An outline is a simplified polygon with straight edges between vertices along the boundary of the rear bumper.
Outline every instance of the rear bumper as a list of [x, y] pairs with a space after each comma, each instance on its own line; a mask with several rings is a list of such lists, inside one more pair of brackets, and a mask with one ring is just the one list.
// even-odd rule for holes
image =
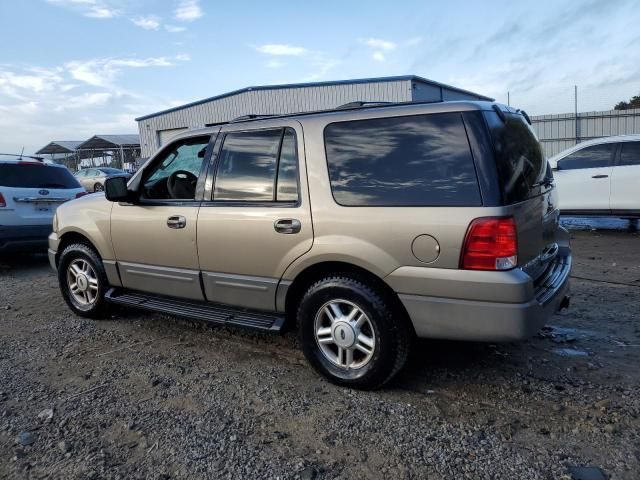
[[47, 239], [52, 230], [52, 225], [48, 224], [44, 225], [36, 225], [0, 226], [0, 253], [19, 252], [44, 252], [47, 245]]
[[[529, 297], [527, 301], [504, 301], [451, 298], [409, 294], [399, 294], [400, 299], [408, 312], [417, 335], [424, 338], [431, 338], [472, 341], [505, 342], [525, 339], [535, 334], [562, 305], [569, 293], [569, 276], [571, 268], [571, 255], [566, 251], [564, 256], [557, 259], [539, 281], [535, 282], [520, 270], [516, 275], [529, 278], [529, 282], [513, 283], [514, 276], [505, 276], [495, 272], [485, 272], [496, 274], [492, 289], [496, 292], [503, 292], [509, 297]], [[470, 282], [465, 290], [463, 279], [458, 284], [460, 296], [478, 294], [477, 284]], [[504, 284], [500, 282], [501, 278], [510, 280]]]

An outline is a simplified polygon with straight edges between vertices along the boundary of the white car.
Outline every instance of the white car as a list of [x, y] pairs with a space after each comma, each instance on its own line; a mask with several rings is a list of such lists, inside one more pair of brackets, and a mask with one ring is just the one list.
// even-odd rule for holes
[[583, 142], [550, 158], [549, 163], [553, 171], [559, 198], [559, 208], [563, 214], [576, 215], [611, 215], [626, 218], [640, 218], [640, 135], [625, 135], [600, 138]]
[[23, 157], [7, 158], [3, 156], [0, 160], [0, 254], [18, 251], [46, 251], [47, 239], [52, 230], [52, 221], [56, 208], [62, 203], [82, 196], [87, 193], [65, 166], [53, 164], [46, 164], [39, 160], [27, 160]]

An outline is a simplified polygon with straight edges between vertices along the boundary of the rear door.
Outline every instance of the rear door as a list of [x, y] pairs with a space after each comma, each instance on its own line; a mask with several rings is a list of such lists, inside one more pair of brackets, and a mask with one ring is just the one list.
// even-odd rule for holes
[[198, 254], [206, 297], [208, 301], [274, 311], [277, 286], [286, 268], [298, 257], [310, 249], [313, 241], [313, 231], [306, 178], [305, 157], [302, 129], [298, 122], [284, 121], [276, 126], [270, 127], [235, 125], [223, 127], [216, 146], [217, 155], [207, 182], [208, 191], [199, 213], [197, 234]]
[[611, 198], [610, 203], [612, 211], [616, 212], [621, 211], [627, 211], [640, 212], [640, 141], [627, 141], [620, 143], [619, 152], [611, 174]]
[[57, 207], [64, 202], [75, 198], [82, 188], [66, 167], [49, 165], [39, 162], [12, 162], [10, 163], [0, 163], [0, 191], [5, 201], [5, 206], [0, 211], [0, 225], [46, 225], [51, 223], [53, 215]]
[[612, 161], [615, 150], [615, 143], [607, 143], [603, 144], [587, 146], [568, 155], [558, 161], [557, 169], [554, 175], [557, 183], [561, 211], [588, 211], [609, 213], [610, 209], [611, 178], [612, 170]]

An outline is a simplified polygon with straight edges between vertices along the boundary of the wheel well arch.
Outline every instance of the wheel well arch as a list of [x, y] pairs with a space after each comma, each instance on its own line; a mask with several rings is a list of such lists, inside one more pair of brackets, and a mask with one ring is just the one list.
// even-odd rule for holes
[[95, 251], [98, 257], [102, 258], [99, 251], [89, 238], [81, 233], [74, 231], [64, 233], [61, 237], [56, 254], [56, 266], [59, 261], [59, 257], [66, 247], [72, 244], [76, 243], [80, 243], [85, 245]]
[[285, 312], [288, 325], [296, 326], [296, 317], [299, 304], [307, 289], [315, 282], [328, 275], [343, 274], [354, 276], [361, 279], [374, 288], [386, 298], [391, 304], [395, 312], [405, 321], [407, 321], [413, 332], [413, 326], [410, 321], [408, 313], [397, 294], [384, 280], [377, 275], [366, 269], [351, 263], [338, 261], [326, 261], [311, 265], [306, 268], [296, 276], [292, 283], [287, 290], [285, 298]]

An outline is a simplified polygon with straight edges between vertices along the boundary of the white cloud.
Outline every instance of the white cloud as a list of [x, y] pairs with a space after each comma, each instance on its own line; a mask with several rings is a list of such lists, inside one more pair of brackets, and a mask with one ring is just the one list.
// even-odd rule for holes
[[180, 0], [179, 6], [175, 9], [174, 14], [175, 18], [180, 21], [193, 21], [197, 19], [202, 17], [204, 14], [199, 4], [198, 0]]
[[113, 18], [119, 15], [119, 13], [117, 10], [102, 6], [94, 6], [84, 13], [84, 16], [92, 18], [101, 19], [108, 19]]
[[109, 87], [120, 72], [124, 68], [170, 67], [176, 64], [176, 62], [189, 61], [190, 57], [184, 53], [173, 57], [152, 57], [143, 59], [129, 58], [118, 58], [96, 59], [85, 61], [73, 61], [65, 64], [65, 68], [74, 79], [96, 87]]
[[47, 0], [47, 2], [51, 4], [76, 10], [86, 17], [100, 19], [110, 19], [119, 16], [120, 12], [116, 9], [111, 7], [102, 0]]
[[141, 28], [147, 30], [158, 30], [161, 25], [160, 20], [157, 16], [151, 15], [149, 16], [142, 16], [136, 17], [131, 19], [132, 23]]
[[169, 25], [165, 25], [164, 27], [167, 32], [172, 33], [178, 33], [182, 32], [186, 30], [186, 28], [184, 27]]
[[377, 52], [373, 52], [372, 56], [373, 60], [377, 61], [378, 62], [384, 62], [386, 59], [385, 54], [379, 51], [375, 51]]
[[275, 59], [271, 59], [266, 63], [267, 68], [279, 68], [285, 65], [284, 64], [282, 61]]
[[390, 51], [396, 49], [397, 45], [393, 42], [381, 39], [374, 38], [370, 38], [363, 41], [364, 44], [368, 46], [377, 50], [386, 51]]
[[305, 48], [286, 44], [266, 44], [254, 48], [259, 52], [267, 55], [282, 56], [300, 56], [304, 55], [309, 52]]

